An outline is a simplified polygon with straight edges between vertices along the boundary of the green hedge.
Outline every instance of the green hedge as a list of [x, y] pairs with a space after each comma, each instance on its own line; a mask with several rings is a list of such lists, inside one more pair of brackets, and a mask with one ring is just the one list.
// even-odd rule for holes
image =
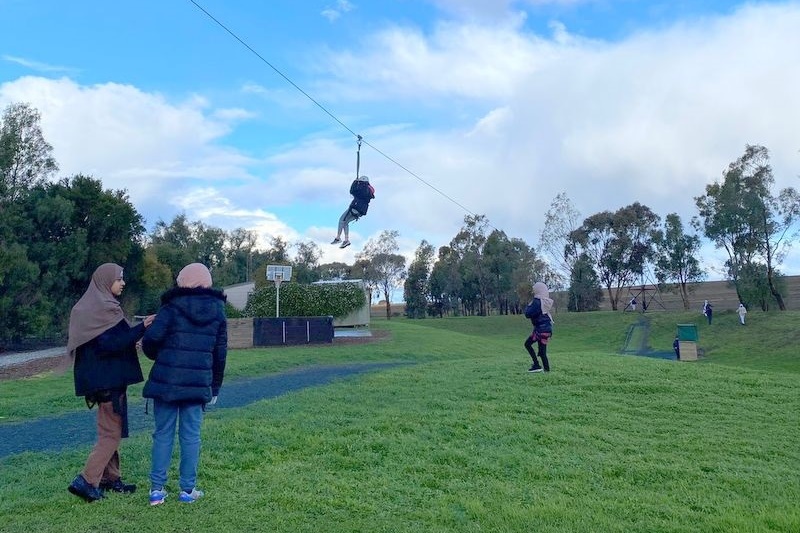
[[[283, 283], [280, 289], [280, 316], [332, 316], [338, 318], [343, 317], [365, 305], [365, 291], [359, 283], [318, 284], [313, 285], [294, 283]], [[273, 284], [255, 290], [249, 297], [243, 315], [249, 317], [276, 317], [276, 289]]]

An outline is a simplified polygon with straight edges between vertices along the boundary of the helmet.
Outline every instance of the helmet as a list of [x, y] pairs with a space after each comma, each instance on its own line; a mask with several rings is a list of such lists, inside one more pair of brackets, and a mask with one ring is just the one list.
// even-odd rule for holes
[[362, 175], [357, 178], [357, 181], [365, 182], [369, 183], [369, 179], [368, 176], [364, 175]]

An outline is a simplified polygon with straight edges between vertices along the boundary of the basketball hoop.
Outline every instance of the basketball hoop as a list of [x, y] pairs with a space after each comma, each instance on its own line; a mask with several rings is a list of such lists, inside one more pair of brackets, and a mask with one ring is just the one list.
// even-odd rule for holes
[[266, 274], [267, 280], [275, 282], [276, 292], [276, 317], [280, 316], [279, 306], [280, 300], [280, 287], [282, 282], [291, 280], [292, 267], [283, 265], [268, 265], [267, 267]]

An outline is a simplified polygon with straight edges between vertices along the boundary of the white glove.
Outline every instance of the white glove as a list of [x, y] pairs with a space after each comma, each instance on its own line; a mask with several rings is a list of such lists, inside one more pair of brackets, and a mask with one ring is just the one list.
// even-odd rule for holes
[[210, 402], [209, 401], [209, 405], [215, 405], [217, 401], [218, 397], [216, 396], [212, 396], [212, 398]]

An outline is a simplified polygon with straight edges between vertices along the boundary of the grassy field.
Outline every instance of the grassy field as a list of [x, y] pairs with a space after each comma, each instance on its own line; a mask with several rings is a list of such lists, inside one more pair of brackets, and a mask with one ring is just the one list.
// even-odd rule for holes
[[[60, 453], [27, 453], [0, 460], [0, 531], [138, 532], [343, 531], [729, 532], [800, 531], [800, 393], [800, 339], [796, 330], [800, 313], [750, 313], [744, 328], [732, 313], [719, 313], [710, 327], [699, 313], [649, 313], [652, 349], [670, 351], [676, 323], [697, 322], [705, 358], [695, 363], [619, 355], [628, 325], [643, 315], [601, 312], [557, 315], [550, 352], [551, 374], [527, 374], [529, 362], [522, 345], [530, 323], [518, 316], [411, 321], [373, 321], [373, 329], [389, 329], [391, 338], [363, 345], [274, 348], [230, 352], [228, 380], [277, 372], [299, 366], [376, 361], [413, 363], [233, 409], [217, 409], [205, 417], [199, 483], [208, 496], [194, 505], [177, 504], [174, 465], [166, 505], [149, 508], [145, 490], [130, 496], [112, 495], [90, 506], [67, 494], [66, 485], [82, 466], [89, 448]], [[0, 384], [0, 423], [12, 423], [38, 416], [81, 409], [68, 376], [47, 375]], [[123, 442], [122, 457], [126, 478], [147, 489], [150, 436], [137, 435]]]

